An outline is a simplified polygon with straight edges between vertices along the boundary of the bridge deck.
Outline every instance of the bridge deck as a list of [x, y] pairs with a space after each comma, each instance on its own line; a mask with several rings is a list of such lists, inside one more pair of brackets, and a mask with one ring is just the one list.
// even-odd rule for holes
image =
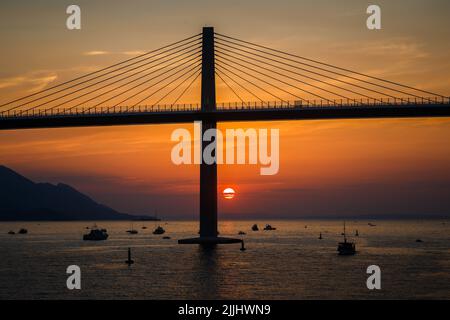
[[240, 106], [224, 108], [209, 112], [201, 111], [195, 108], [162, 109], [154, 110], [114, 111], [105, 112], [101, 111], [92, 111], [88, 113], [78, 112], [61, 114], [55, 113], [16, 114], [0, 115], [0, 130], [43, 128], [74, 127], [156, 124], [186, 123], [196, 121], [214, 119], [218, 121], [265, 121], [308, 120], [339, 119], [388, 118], [441, 117], [450, 117], [450, 103], [415, 104], [393, 105], [394, 104], [364, 105], [311, 106], [280, 106], [276, 107], [258, 106]]

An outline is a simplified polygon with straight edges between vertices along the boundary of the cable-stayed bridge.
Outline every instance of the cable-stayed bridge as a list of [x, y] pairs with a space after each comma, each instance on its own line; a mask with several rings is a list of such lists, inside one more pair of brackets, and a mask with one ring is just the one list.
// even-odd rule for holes
[[[210, 128], [215, 128], [218, 121], [248, 121], [409, 117], [450, 117], [450, 98], [436, 93], [301, 56], [214, 32], [214, 28], [206, 27], [201, 33], [126, 60], [2, 104], [0, 104], [0, 130], [17, 129], [116, 125], [175, 123], [202, 121], [203, 132]], [[217, 226], [217, 165], [200, 164], [200, 238], [180, 240], [180, 243], [234, 243], [242, 240], [218, 237]], [[216, 91], [235, 97], [236, 102], [216, 102]]]

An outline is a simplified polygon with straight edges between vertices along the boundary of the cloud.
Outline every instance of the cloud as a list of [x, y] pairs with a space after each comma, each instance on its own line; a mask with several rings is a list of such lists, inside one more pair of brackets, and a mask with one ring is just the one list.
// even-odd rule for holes
[[146, 51], [138, 50], [124, 51], [118, 52], [114, 52], [102, 50], [94, 50], [90, 51], [87, 51], [83, 53], [83, 55], [88, 56], [93, 56], [112, 55], [117, 55], [136, 56], [141, 55], [145, 53], [146, 53]]
[[94, 50], [96, 51], [89, 51], [82, 53], [87, 56], [91, 56], [106, 55], [111, 54], [110, 52], [106, 51]]
[[43, 89], [53, 82], [58, 78], [57, 74], [55, 72], [45, 71], [38, 71], [30, 73], [13, 77], [6, 78], [0, 79], [0, 89], [10, 88], [17, 87], [27, 87], [27, 92], [34, 92], [39, 91]]

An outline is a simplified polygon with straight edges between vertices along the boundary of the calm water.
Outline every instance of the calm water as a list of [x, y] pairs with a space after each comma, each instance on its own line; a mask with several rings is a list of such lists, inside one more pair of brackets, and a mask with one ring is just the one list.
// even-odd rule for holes
[[[142, 223], [135, 223], [134, 227], [139, 230], [139, 235], [129, 235], [124, 232], [131, 227], [129, 222], [99, 222], [97, 226], [108, 229], [111, 238], [102, 242], [81, 241], [86, 226], [91, 226], [90, 222], [52, 222], [0, 223], [0, 299], [86, 299], [252, 299], [381, 299], [450, 299], [450, 222], [434, 221], [375, 221], [376, 227], [369, 227], [366, 221], [348, 222], [348, 233], [353, 235], [356, 228], [361, 235], [356, 239], [358, 254], [349, 258], [336, 255], [336, 246], [343, 228], [340, 221], [269, 221], [278, 230], [253, 232], [249, 229], [255, 221], [221, 222], [221, 235], [236, 235], [240, 229], [248, 232], [245, 236], [247, 251], [241, 252], [238, 245], [225, 245], [206, 252], [195, 245], [178, 245], [176, 239], [194, 236], [198, 230], [198, 222], [162, 222], [171, 240], [165, 240], [151, 233], [155, 226], [154, 222], [146, 222], [147, 230], [141, 230]], [[366, 287], [366, 267], [374, 263], [382, 268], [382, 291], [369, 291]], [[72, 264], [80, 265], [82, 272], [82, 290], [67, 291], [65, 269]], [[124, 264], [128, 247], [132, 247], [135, 265], [128, 267]], [[26, 235], [7, 235], [8, 230], [16, 230], [25, 226], [30, 232]], [[261, 230], [266, 221], [258, 221]], [[416, 238], [420, 238], [425, 242], [416, 244]], [[321, 231], [325, 239], [317, 240]]]

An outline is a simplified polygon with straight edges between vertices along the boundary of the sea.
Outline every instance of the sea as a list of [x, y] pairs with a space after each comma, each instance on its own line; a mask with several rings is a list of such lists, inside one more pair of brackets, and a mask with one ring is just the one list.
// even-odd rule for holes
[[[209, 299], [268, 299], [272, 300], [313, 299], [450, 299], [450, 220], [408, 220], [346, 221], [347, 239], [356, 243], [357, 254], [353, 256], [338, 256], [337, 243], [342, 240], [343, 224], [342, 220], [281, 220], [223, 221], [219, 223], [220, 235], [244, 239], [246, 251], [240, 251], [241, 244], [220, 245], [214, 248], [204, 248], [197, 245], [179, 245], [176, 240], [198, 236], [198, 221], [127, 222], [96, 221], [98, 227], [107, 229], [110, 237], [105, 241], [94, 242], [82, 240], [83, 235], [93, 226], [93, 222], [0, 222], [0, 299]], [[81, 289], [68, 290], [66, 282], [69, 276], [66, 269], [73, 264], [80, 267]], [[367, 289], [367, 279], [371, 276], [366, 270], [373, 265], [379, 266], [381, 289]], [[125, 264], [129, 247], [135, 262], [131, 267]], [[160, 224], [167, 232], [163, 235], [155, 235], [151, 233]], [[16, 232], [21, 228], [27, 228], [28, 234], [7, 234], [11, 230]], [[277, 230], [267, 231], [262, 229], [268, 223]], [[131, 228], [137, 229], [138, 234], [132, 235], [125, 232]], [[260, 231], [252, 231], [251, 226], [256, 223]], [[237, 235], [242, 230], [246, 235]]]

